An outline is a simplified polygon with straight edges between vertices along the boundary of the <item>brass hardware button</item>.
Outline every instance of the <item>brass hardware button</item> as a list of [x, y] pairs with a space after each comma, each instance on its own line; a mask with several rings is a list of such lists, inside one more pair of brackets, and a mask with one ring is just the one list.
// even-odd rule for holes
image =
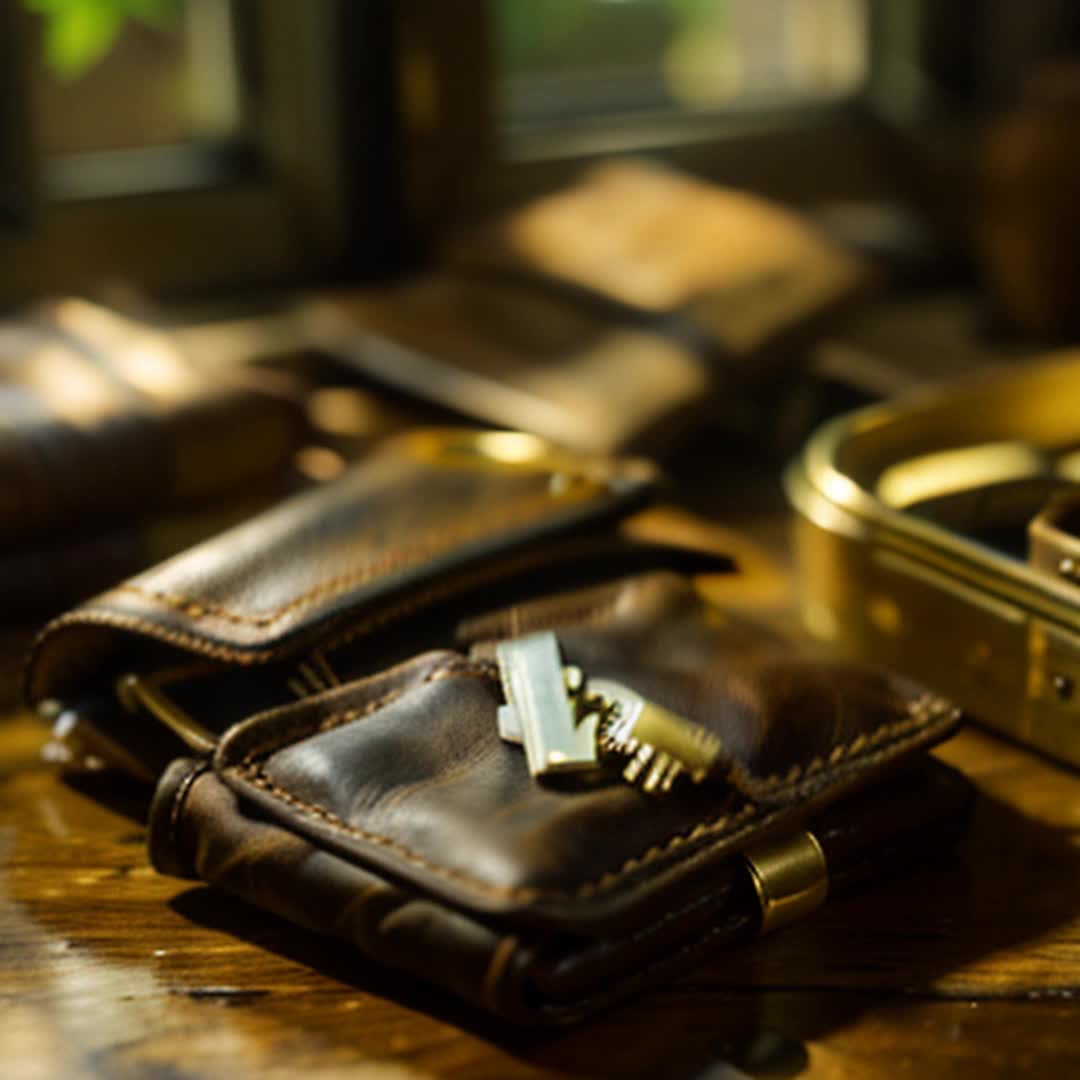
[[824, 853], [817, 839], [807, 830], [791, 836], [759, 844], [744, 853], [761, 909], [761, 933], [767, 933], [801, 919], [823, 903], [828, 893], [828, 872]]

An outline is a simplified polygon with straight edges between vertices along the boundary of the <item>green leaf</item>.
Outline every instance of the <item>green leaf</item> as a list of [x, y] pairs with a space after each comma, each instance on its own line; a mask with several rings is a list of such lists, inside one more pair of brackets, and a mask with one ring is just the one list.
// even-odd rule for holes
[[45, 52], [47, 65], [59, 77], [70, 80], [83, 75], [106, 55], [128, 19], [136, 19], [156, 29], [170, 29], [176, 26], [182, 15], [182, 0], [22, 0], [23, 8], [45, 19]]
[[45, 52], [49, 67], [61, 78], [74, 79], [85, 73], [104, 57], [114, 42], [124, 22], [122, 7], [110, 0], [67, 0], [67, 2], [53, 8], [47, 17]]

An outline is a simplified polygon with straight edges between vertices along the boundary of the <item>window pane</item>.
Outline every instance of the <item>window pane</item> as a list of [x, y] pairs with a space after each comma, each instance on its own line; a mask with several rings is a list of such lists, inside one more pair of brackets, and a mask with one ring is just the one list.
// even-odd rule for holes
[[528, 0], [496, 0], [502, 122], [509, 134], [538, 127], [570, 127], [582, 120], [661, 112], [726, 113], [822, 104], [852, 95], [863, 84], [867, 65], [867, 0]]
[[231, 7], [225, 0], [20, 0], [30, 58], [38, 147], [45, 156], [57, 157], [106, 151], [152, 148], [233, 134], [238, 121], [238, 98]]

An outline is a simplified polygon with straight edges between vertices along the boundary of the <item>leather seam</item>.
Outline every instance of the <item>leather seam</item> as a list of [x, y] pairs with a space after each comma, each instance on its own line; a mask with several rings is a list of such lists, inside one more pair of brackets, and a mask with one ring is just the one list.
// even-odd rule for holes
[[197, 780], [208, 773], [210, 767], [208, 763], [200, 763], [189, 771], [183, 779], [174, 795], [170, 809], [168, 834], [171, 851], [177, 860], [177, 864], [186, 867], [186, 860], [182, 862], [179, 837], [179, 829], [183, 811], [192, 788]]
[[[654, 971], [667, 965], [674, 965], [691, 956], [706, 949], [715, 938], [728, 935], [738, 930], [745, 917], [742, 912], [737, 912], [725, 922], [708, 928], [698, 937], [682, 946], [675, 952], [658, 958], [645, 967], [633, 972], [630, 985], [643, 983]], [[588, 994], [564, 1004], [544, 1003], [539, 1007], [542, 1012], [552, 1016], [574, 1014], [602, 1002], [627, 995], [621, 987], [618, 991], [604, 991]]]
[[[151, 638], [221, 661], [247, 666], [271, 662], [298, 650], [301, 646], [293, 641], [280, 642], [270, 647], [248, 648], [215, 643], [195, 633], [163, 626], [143, 616], [85, 606], [54, 618], [37, 635], [24, 660], [22, 678], [26, 696], [33, 700], [42, 655], [50, 640], [70, 628], [102, 627], [140, 632]], [[522, 571], [546, 560], [552, 548], [545, 547], [538, 550], [525, 550], [501, 561], [495, 568], [479, 567], [446, 581], [428, 585], [410, 594], [407, 598], [350, 623], [347, 612], [343, 614], [344, 626], [335, 633], [331, 631], [320, 645], [323, 653], [331, 653], [361, 636], [413, 613], [426, 605], [457, 595], [466, 590]]]
[[28, 669], [38, 658], [41, 650], [50, 638], [69, 627], [94, 626], [139, 631], [157, 640], [183, 647], [211, 658], [246, 665], [270, 660], [287, 649], [281, 647], [247, 650], [211, 642], [193, 633], [159, 625], [144, 617], [106, 610], [74, 610], [52, 621], [44, 628], [32, 647], [28, 657]]
[[482, 992], [486, 1001], [494, 1011], [498, 1011], [498, 988], [519, 946], [519, 940], [515, 935], [509, 934], [500, 938], [493, 951], [485, 971], [482, 983]]
[[266, 627], [319, 601], [333, 600], [352, 587], [363, 584], [381, 575], [437, 556], [452, 547], [476, 540], [504, 526], [525, 524], [536, 520], [541, 511], [554, 505], [550, 494], [543, 492], [528, 495], [471, 520], [467, 526], [450, 527], [413, 544], [400, 546], [367, 563], [351, 573], [330, 578], [295, 596], [281, 607], [260, 613], [241, 612], [217, 603], [188, 595], [153, 589], [130, 583], [115, 587], [114, 593], [129, 593], [179, 611], [191, 619], [213, 618], [239, 624]]
[[[265, 757], [291, 743], [330, 731], [353, 721], [369, 716], [393, 702], [410, 690], [451, 677], [475, 678], [494, 681], [490, 666], [455, 657], [436, 666], [417, 681], [398, 686], [361, 706], [353, 707], [324, 717], [313, 727], [274, 733], [270, 738], [247, 750], [237, 767], [246, 768], [254, 764], [256, 759]], [[406, 661], [401, 668], [411, 667], [411, 661]]]
[[[695, 897], [678, 908], [666, 912], [652, 921], [620, 937], [599, 939], [588, 951], [596, 950], [609, 952], [627, 945], [634, 945], [654, 935], [672, 922], [676, 922], [695, 910], [729, 897], [733, 891], [733, 883], [729, 883], [720, 888]], [[741, 856], [733, 854], [733, 859]]]
[[728, 777], [743, 793], [752, 798], [761, 797], [778, 791], [782, 794], [816, 778], [816, 774], [826, 770], [823, 779], [828, 779], [828, 766], [836, 766], [846, 758], [858, 754], [864, 749], [878, 744], [895, 735], [902, 735], [911, 730], [919, 730], [935, 718], [933, 714], [920, 712], [926, 699], [919, 699], [907, 705], [907, 716], [880, 726], [871, 732], [862, 732], [847, 743], [834, 743], [826, 756], [817, 755], [804, 765], [796, 763], [784, 774], [775, 774], [762, 778], [756, 777], [742, 766], [735, 763]]
[[[722, 888], [696, 897], [675, 910], [669, 911], [643, 926], [621, 937], [602, 939], [593, 947], [608, 954], [652, 937], [666, 926], [683, 918], [694, 911], [712, 905], [729, 901], [733, 891], [732, 885], [728, 884]], [[724, 925], [705, 928], [703, 935], [685, 944], [674, 954], [659, 957], [635, 974], [635, 978], [644, 977], [657, 966], [677, 958], [684, 952], [702, 945], [712, 932], [722, 931], [734, 920], [730, 917]], [[575, 1002], [568, 1005], [551, 1004], [540, 1006], [545, 1010], [555, 1011], [575, 1008]], [[583, 1008], [591, 1001], [604, 997], [602, 992], [588, 995], [577, 1000]], [[737, 910], [734, 914], [735, 921], [751, 917]]]
[[[524, 901], [567, 900], [603, 894], [621, 884], [624, 879], [670, 854], [681, 846], [709, 837], [739, 836], [741, 831], [734, 827], [761, 809], [751, 802], [746, 803], [738, 810], [707, 822], [700, 822], [687, 833], [679, 833], [627, 860], [618, 868], [570, 891], [543, 889], [532, 886], [503, 886], [481, 880], [463, 871], [434, 862], [398, 841], [352, 824], [324, 806], [304, 801], [265, 773], [252, 754], [228, 770], [279, 801], [303, 813], [317, 817], [331, 828], [393, 852], [408, 862], [445, 879], [461, 883], [479, 894]], [[952, 719], [914, 713], [908, 717], [884, 724], [868, 735], [860, 734], [848, 743], [835, 745], [828, 757], [834, 768], [823, 765], [815, 771], [814, 781], [823, 785], [857, 764], [870, 766], [915, 740], [937, 719], [945, 729]], [[790, 773], [781, 777], [770, 777], [760, 782], [775, 794], [800, 794], [799, 790], [808, 780], [800, 771], [793, 781]], [[456, 675], [450, 664], [428, 674], [422, 682]], [[852, 756], [878, 744], [898, 730], [896, 740], [860, 757]], [[388, 703], [384, 698], [365, 706], [365, 715]], [[326, 719], [336, 721], [324, 730], [349, 721], [345, 713]], [[385, 697], [391, 701], [410, 688], [404, 687]]]

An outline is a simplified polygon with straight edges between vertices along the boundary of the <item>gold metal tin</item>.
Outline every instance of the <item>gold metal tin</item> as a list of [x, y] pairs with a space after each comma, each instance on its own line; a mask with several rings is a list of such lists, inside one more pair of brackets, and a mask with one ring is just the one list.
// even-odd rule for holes
[[986, 491], [1019, 517], [1032, 516], [1055, 484], [1077, 483], [1077, 448], [1080, 444], [1080, 352], [1067, 352], [1040, 363], [982, 375], [860, 411], [827, 424], [814, 435], [785, 477], [789, 499], [797, 510], [796, 539], [803, 618], [808, 629], [846, 654], [895, 668], [956, 701], [977, 720], [1072, 765], [1080, 765], [1080, 688], [1080, 627], [1080, 587], [977, 540], [951, 522], [915, 512], [905, 503], [905, 491], [937, 499], [955, 517], [986, 503]]

